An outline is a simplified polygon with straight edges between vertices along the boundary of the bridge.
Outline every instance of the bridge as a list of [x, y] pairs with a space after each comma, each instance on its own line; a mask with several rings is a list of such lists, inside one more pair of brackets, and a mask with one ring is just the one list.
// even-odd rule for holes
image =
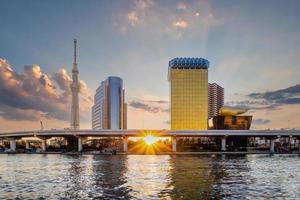
[[202, 131], [192, 130], [182, 130], [178, 131], [170, 130], [93, 130], [89, 129], [83, 130], [47, 130], [25, 131], [12, 132], [4, 133], [0, 133], [0, 139], [10, 141], [10, 147], [11, 151], [16, 151], [16, 140], [21, 139], [28, 137], [36, 137], [42, 140], [42, 150], [46, 152], [46, 140], [52, 137], [72, 137], [77, 139], [78, 143], [78, 151], [81, 152], [82, 150], [82, 144], [84, 140], [88, 137], [118, 137], [123, 139], [123, 148], [124, 152], [128, 152], [128, 137], [142, 137], [148, 134], [158, 137], [170, 137], [172, 141], [172, 151], [176, 153], [177, 138], [184, 137], [221, 137], [221, 150], [226, 152], [226, 138], [234, 136], [243, 137], [264, 137], [270, 139], [270, 152], [273, 153], [275, 152], [275, 140], [280, 137], [297, 138], [299, 142], [299, 154], [300, 152], [300, 130], [206, 130]]

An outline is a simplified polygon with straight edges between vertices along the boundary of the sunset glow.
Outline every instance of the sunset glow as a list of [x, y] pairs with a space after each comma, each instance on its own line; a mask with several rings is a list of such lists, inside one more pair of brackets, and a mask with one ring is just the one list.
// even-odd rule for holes
[[144, 137], [143, 140], [145, 143], [146, 144], [149, 146], [150, 146], [156, 143], [159, 139], [159, 138], [152, 135], [148, 135]]

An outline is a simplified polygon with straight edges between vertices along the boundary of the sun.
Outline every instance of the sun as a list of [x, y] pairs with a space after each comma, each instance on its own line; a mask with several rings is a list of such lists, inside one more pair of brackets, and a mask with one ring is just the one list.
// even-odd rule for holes
[[153, 145], [155, 143], [159, 140], [159, 138], [152, 135], [145, 135], [147, 136], [143, 137], [143, 141], [149, 146]]

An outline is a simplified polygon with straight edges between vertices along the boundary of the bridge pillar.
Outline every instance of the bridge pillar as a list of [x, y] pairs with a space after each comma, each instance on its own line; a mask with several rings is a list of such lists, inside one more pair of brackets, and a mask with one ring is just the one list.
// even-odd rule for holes
[[26, 149], [29, 149], [30, 147], [30, 143], [27, 141], [25, 141]]
[[9, 139], [10, 143], [10, 150], [12, 151], [16, 151], [16, 139], [15, 138], [11, 138]]
[[226, 151], [226, 136], [223, 136], [221, 139], [221, 151]]
[[270, 153], [275, 153], [275, 138], [271, 138], [270, 141]]
[[174, 137], [171, 137], [172, 145], [172, 152], [176, 152], [177, 150], [177, 140], [176, 136], [172, 136]]
[[125, 136], [123, 138], [123, 151], [126, 152], [128, 151], [128, 138], [129, 137]]
[[47, 149], [46, 139], [42, 139], [41, 143], [42, 141], [42, 143], [41, 147], [43, 152], [45, 152]]
[[78, 137], [78, 152], [82, 152], [83, 148], [82, 142], [83, 144], [83, 138], [82, 137]]
[[292, 148], [292, 144], [293, 136], [291, 135], [289, 136], [288, 145], [289, 150], [291, 153]]
[[300, 137], [298, 140], [298, 150], [300, 154]]

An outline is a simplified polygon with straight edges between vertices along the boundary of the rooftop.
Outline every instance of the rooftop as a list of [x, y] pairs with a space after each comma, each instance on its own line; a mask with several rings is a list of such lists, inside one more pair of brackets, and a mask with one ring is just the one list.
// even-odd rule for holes
[[175, 58], [170, 61], [169, 62], [169, 68], [178, 69], [192, 68], [201, 69], [208, 69], [209, 67], [209, 61], [203, 58]]

